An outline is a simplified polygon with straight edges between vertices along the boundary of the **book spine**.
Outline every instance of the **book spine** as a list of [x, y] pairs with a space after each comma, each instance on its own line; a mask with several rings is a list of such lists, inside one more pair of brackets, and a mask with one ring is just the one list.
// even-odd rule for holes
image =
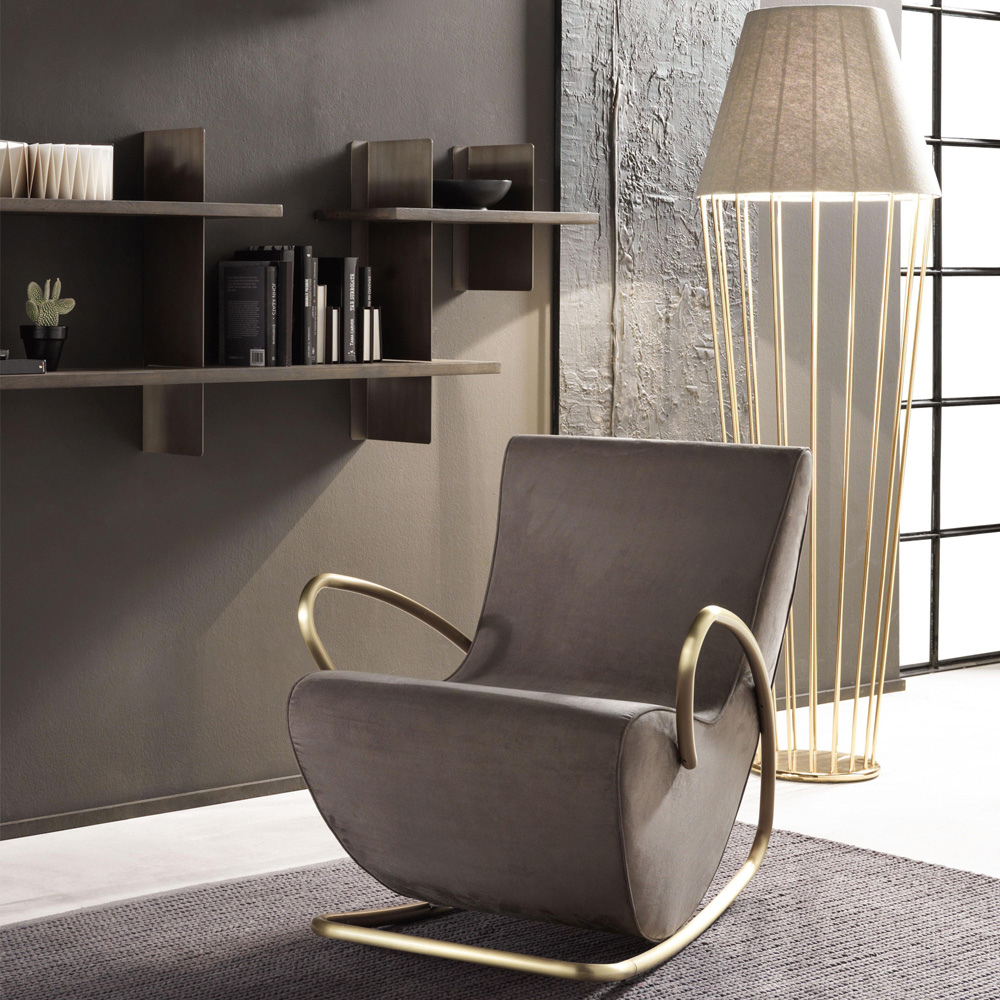
[[317, 284], [317, 303], [316, 312], [317, 334], [317, 364], [328, 364], [326, 321], [327, 315], [327, 285]]
[[372, 361], [383, 361], [381, 326], [381, 311], [379, 307], [372, 308]]
[[281, 366], [290, 366], [292, 362], [293, 330], [294, 326], [294, 262], [283, 260], [278, 262], [278, 289], [277, 364]]
[[2, 358], [0, 361], [0, 374], [10, 375], [27, 374], [42, 374], [47, 372], [47, 362], [44, 360]]
[[327, 359], [328, 363], [340, 363], [340, 339], [339, 335], [340, 327], [340, 309], [336, 306], [332, 306], [327, 308], [327, 317], [326, 321], [328, 337], [327, 343], [328, 349], [328, 355]]
[[358, 267], [358, 309], [360, 361], [367, 362], [372, 361], [372, 341], [371, 318], [370, 312], [372, 305], [371, 267]]
[[268, 264], [267, 269], [267, 321], [268, 325], [267, 336], [268, 351], [266, 360], [267, 366], [272, 367], [277, 366], [277, 334], [278, 312], [278, 264]]
[[309, 331], [309, 364], [314, 365], [319, 359], [319, 345], [317, 341], [319, 334], [319, 318], [316, 313], [319, 307], [319, 260], [313, 256], [310, 260], [311, 267], [310, 274], [312, 316]]
[[362, 319], [362, 327], [360, 340], [362, 353], [361, 360], [366, 363], [370, 363], [373, 359], [373, 344], [372, 309], [368, 308], [360, 310], [360, 315]]
[[311, 246], [304, 248], [304, 295], [303, 334], [304, 364], [315, 364], [314, 323], [313, 296], [313, 259]]
[[357, 363], [360, 359], [358, 340], [357, 309], [357, 257], [344, 257], [343, 262], [343, 298], [341, 315], [343, 347], [341, 353], [344, 363]]
[[226, 364], [225, 346], [226, 326], [225, 262], [220, 262], [218, 266], [218, 286], [217, 290], [218, 302], [218, 343], [217, 364], [222, 365]]
[[312, 247], [307, 245], [294, 246], [295, 262], [295, 313], [293, 347], [293, 364], [310, 364], [310, 336], [313, 324], [312, 291]]
[[359, 282], [359, 303], [362, 308], [372, 308], [372, 268], [369, 266], [358, 268]]
[[292, 355], [292, 364], [297, 365], [304, 364], [306, 359], [304, 329], [305, 311], [304, 297], [305, 293], [304, 247], [298, 245], [294, 250], [294, 289]]

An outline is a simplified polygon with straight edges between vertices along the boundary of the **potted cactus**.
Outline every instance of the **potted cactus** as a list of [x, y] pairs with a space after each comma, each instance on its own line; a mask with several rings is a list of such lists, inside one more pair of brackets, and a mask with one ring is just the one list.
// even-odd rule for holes
[[27, 287], [28, 300], [25, 307], [28, 318], [33, 322], [21, 326], [21, 338], [24, 343], [26, 355], [29, 359], [46, 360], [48, 371], [55, 371], [58, 367], [61, 352], [68, 333], [68, 327], [60, 324], [60, 317], [71, 311], [76, 304], [73, 298], [61, 298], [61, 281], [57, 278], [54, 282], [46, 280], [44, 290], [35, 282], [31, 282]]

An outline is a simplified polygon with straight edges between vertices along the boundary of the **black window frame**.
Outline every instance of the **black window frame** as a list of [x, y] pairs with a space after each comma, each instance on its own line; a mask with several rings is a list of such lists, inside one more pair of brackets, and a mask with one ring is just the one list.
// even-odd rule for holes
[[[930, 541], [930, 602], [929, 657], [926, 663], [900, 664], [900, 674], [905, 677], [931, 672], [1000, 662], [1000, 650], [941, 660], [939, 653], [940, 557], [941, 539], [1000, 533], [1000, 523], [986, 524], [947, 529], [941, 527], [941, 452], [943, 411], [951, 407], [977, 405], [1000, 405], [1000, 396], [944, 397], [942, 389], [942, 368], [943, 350], [942, 327], [944, 278], [1000, 276], [1000, 267], [944, 267], [942, 256], [942, 199], [934, 202], [932, 258], [927, 274], [932, 283], [932, 397], [911, 402], [913, 409], [931, 409], [931, 486], [930, 529], [922, 531], [900, 532], [900, 545], [912, 541]], [[939, 183], [943, 177], [942, 165], [947, 163], [946, 149], [953, 147], [1000, 149], [1000, 137], [942, 137], [942, 41], [944, 17], [958, 17], [997, 22], [1000, 40], [1000, 11], [993, 11], [945, 7], [942, 0], [932, 0], [926, 4], [902, 4], [902, 11], [922, 14], [932, 18], [932, 28], [931, 135], [927, 137]]]

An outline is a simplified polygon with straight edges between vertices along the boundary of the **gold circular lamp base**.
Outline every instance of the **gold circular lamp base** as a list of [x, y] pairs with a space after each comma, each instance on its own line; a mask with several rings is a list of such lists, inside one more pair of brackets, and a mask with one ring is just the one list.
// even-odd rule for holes
[[[838, 753], [836, 770], [832, 768], [833, 756], [831, 751], [810, 751], [801, 749], [792, 751], [782, 750], [777, 751], [777, 766], [776, 777], [780, 780], [821, 783], [855, 782], [869, 780], [878, 775], [881, 766], [872, 759], [866, 763], [863, 757], [855, 755], [852, 771], [850, 755], [845, 753]], [[754, 760], [753, 770], [759, 774], [760, 768], [759, 759]]]

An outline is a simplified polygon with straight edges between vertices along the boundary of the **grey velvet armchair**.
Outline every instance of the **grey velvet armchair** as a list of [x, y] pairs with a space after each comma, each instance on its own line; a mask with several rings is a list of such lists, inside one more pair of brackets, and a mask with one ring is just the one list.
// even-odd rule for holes
[[[299, 607], [299, 627], [321, 670], [298, 681], [290, 696], [288, 714], [291, 743], [318, 808], [350, 856], [385, 886], [419, 902], [381, 910], [318, 916], [312, 929], [327, 937], [574, 979], [620, 980], [649, 969], [677, 953], [722, 914], [760, 866], [770, 833], [774, 775], [774, 708], [770, 689], [794, 588], [811, 479], [810, 454], [795, 448], [536, 436], [511, 439], [504, 463], [494, 559], [481, 616], [473, 639], [415, 601], [367, 581], [324, 573], [306, 585]], [[329, 587], [385, 600], [433, 627], [466, 653], [458, 669], [442, 682], [334, 670], [312, 622], [316, 596]], [[625, 934], [654, 943], [631, 959], [611, 964], [569, 962], [405, 935], [379, 926], [446, 913], [453, 907], [547, 920]], [[761, 737], [763, 793], [758, 829], [748, 860], [719, 894], [693, 916], [719, 865]]]

